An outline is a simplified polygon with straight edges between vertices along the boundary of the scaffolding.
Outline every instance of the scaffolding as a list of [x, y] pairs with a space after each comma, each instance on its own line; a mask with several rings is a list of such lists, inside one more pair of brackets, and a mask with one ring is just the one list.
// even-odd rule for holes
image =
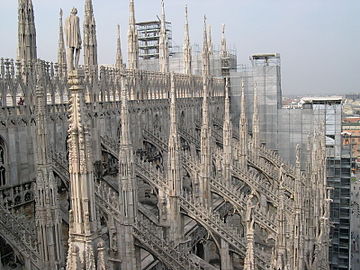
[[[159, 59], [159, 44], [161, 25], [161, 20], [153, 20], [155, 21], [140, 22], [136, 24], [138, 35], [139, 57], [143, 59]], [[169, 51], [171, 51], [172, 45], [172, 29], [171, 22], [166, 22], [165, 24], [166, 28], [166, 32], [168, 41]]]

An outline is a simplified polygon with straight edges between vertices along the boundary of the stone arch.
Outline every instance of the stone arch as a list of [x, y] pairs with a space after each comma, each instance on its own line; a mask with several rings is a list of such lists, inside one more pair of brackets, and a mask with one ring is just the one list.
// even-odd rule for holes
[[1, 259], [0, 263], [0, 267], [4, 266], [4, 269], [22, 269], [25, 265], [24, 259], [19, 253], [16, 249], [16, 247], [14, 247], [1, 236], [0, 237], [0, 259]]
[[142, 159], [153, 164], [155, 167], [161, 171], [164, 171], [163, 154], [161, 150], [155, 145], [147, 140], [144, 140], [143, 143], [143, 149], [141, 153], [139, 153], [141, 158]]
[[0, 187], [5, 186], [7, 183], [8, 169], [7, 171], [8, 163], [8, 158], [6, 145], [4, 140], [0, 135]]

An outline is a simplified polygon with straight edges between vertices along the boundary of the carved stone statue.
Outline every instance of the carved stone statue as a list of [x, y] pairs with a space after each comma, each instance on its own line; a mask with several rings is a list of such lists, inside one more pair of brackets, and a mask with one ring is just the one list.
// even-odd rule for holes
[[253, 201], [254, 194], [252, 193], [251, 193], [248, 198], [246, 204], [246, 216], [245, 220], [247, 224], [247, 229], [252, 231], [253, 227], [255, 221], [254, 218], [253, 213], [255, 206], [254, 202]]
[[[76, 8], [72, 8], [70, 16], [66, 19], [65, 29], [66, 37], [66, 44], [68, 49], [67, 58], [68, 66], [70, 70], [73, 70], [77, 68], [79, 63], [80, 53], [82, 43], [80, 31], [80, 20], [78, 16], [77, 17], [77, 12], [78, 12]], [[74, 61], [74, 56], [75, 58], [75, 64]]]

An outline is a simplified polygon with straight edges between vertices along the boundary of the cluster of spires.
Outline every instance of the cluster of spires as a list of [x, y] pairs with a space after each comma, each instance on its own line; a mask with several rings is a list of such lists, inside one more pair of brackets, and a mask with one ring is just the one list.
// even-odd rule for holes
[[[28, 64], [29, 61], [36, 62], [37, 58], [36, 35], [36, 30], [34, 20], [34, 13], [32, 0], [19, 0], [18, 15], [19, 13], [18, 46], [17, 59], [21, 60]], [[117, 27], [117, 47], [116, 52], [115, 67], [119, 69], [124, 69], [126, 65], [129, 70], [139, 69], [139, 59], [138, 36], [136, 25], [135, 10], [134, 0], [129, 0], [129, 16], [128, 39], [128, 60], [127, 65], [124, 64], [121, 45], [120, 34], [120, 26]], [[98, 64], [96, 25], [92, 0], [85, 0], [85, 14], [83, 26], [83, 32], [84, 66], [87, 68], [96, 72]], [[166, 20], [164, 0], [161, 0], [160, 34], [159, 41], [159, 72], [170, 72], [169, 61], [169, 43], [166, 28]], [[188, 8], [186, 5], [185, 10], [184, 43], [183, 48], [184, 73], [188, 75], [192, 74], [192, 50], [190, 40], [188, 14]], [[57, 59], [59, 66], [60, 74], [66, 75], [66, 48], [64, 40], [63, 17], [63, 12], [60, 8], [58, 51]], [[210, 56], [212, 53], [213, 47], [211, 35], [211, 27], [206, 25], [206, 19], [205, 17], [204, 28], [204, 41], [203, 50], [207, 50]], [[223, 58], [226, 58], [228, 54], [226, 46], [225, 31], [225, 25], [222, 29], [221, 51], [220, 53]], [[210, 72], [210, 63], [206, 63], [206, 64]]]
[[[301, 265], [303, 257], [309, 257], [313, 253], [324, 252], [327, 244], [323, 235], [326, 231], [328, 219], [328, 206], [329, 200], [324, 180], [322, 178], [324, 165], [317, 162], [324, 160], [324, 141], [317, 141], [312, 150], [311, 172], [313, 172], [310, 185], [304, 185], [311, 190], [306, 194], [313, 194], [317, 202], [324, 198], [327, 203], [314, 209], [307, 205], [310, 210], [316, 212], [316, 220], [306, 220], [311, 228], [320, 225], [323, 233], [319, 235], [302, 236], [303, 207], [311, 198], [304, 202], [300, 199], [303, 192], [300, 181], [296, 183], [296, 220], [299, 230], [295, 236], [296, 249], [300, 251], [305, 241], [311, 254], [300, 254], [300, 260], [294, 264]], [[92, 184], [93, 170], [91, 161], [90, 140], [85, 120], [78, 116], [85, 115], [82, 111], [84, 105], [81, 82], [73, 78], [71, 92], [71, 109], [76, 112], [70, 118], [70, 134], [69, 143], [83, 147], [79, 147], [79, 152], [70, 151], [71, 166], [70, 171], [73, 183], [80, 182], [76, 179], [78, 173]], [[207, 27], [206, 18], [204, 19], [203, 66], [203, 96], [201, 138], [201, 159], [200, 192], [201, 204], [206, 207], [210, 207], [210, 194], [209, 181], [211, 171], [210, 134], [211, 130], [209, 120], [209, 94], [211, 89], [210, 66], [210, 56], [212, 52], [211, 29]], [[129, 198], [130, 205], [122, 205], [122, 209], [125, 227], [135, 222], [136, 212], [131, 206], [135, 207], [136, 197], [134, 182], [133, 161], [131, 141], [129, 126], [127, 83], [126, 79], [122, 76], [121, 106], [122, 132], [119, 154], [123, 162], [120, 167], [120, 175], [119, 184], [122, 196]], [[169, 187], [171, 191], [170, 208], [179, 208], [176, 198], [181, 187], [178, 150], [179, 146], [176, 124], [176, 104], [175, 77], [171, 73], [171, 100], [170, 104], [171, 120], [169, 143], [168, 178]], [[36, 60], [36, 34], [34, 22], [34, 14], [31, 0], [19, 0], [19, 38], [18, 59], [26, 62]], [[84, 46], [85, 66], [92, 68], [97, 66], [97, 50], [96, 29], [92, 1], [86, 0], [85, 7], [84, 34]], [[38, 144], [45, 146], [37, 152], [37, 159], [39, 167], [37, 178], [42, 179], [44, 183], [37, 181], [39, 190], [43, 189], [48, 175], [50, 172], [46, 165], [46, 157], [48, 148], [46, 144], [46, 129], [40, 126], [45, 123], [44, 105], [37, 107], [37, 122], [39, 123], [37, 133]], [[276, 240], [277, 247], [274, 257], [273, 265], [275, 269], [287, 269], [284, 263], [287, 255], [285, 239], [286, 238], [284, 208], [284, 187], [280, 183], [280, 201], [278, 221], [279, 234]], [[69, 230], [74, 234], [92, 235], [95, 230], [96, 214], [94, 202], [82, 201], [78, 200], [78, 204], [72, 203], [75, 207], [82, 208], [80, 204], [89, 206], [88, 212], [83, 212], [83, 216], [72, 216], [72, 226]], [[130, 0], [130, 14], [128, 40], [129, 44], [128, 69], [138, 69], [138, 47], [135, 19], [134, 1]], [[242, 82], [240, 129], [240, 162], [246, 167], [247, 141], [247, 127], [244, 82]], [[231, 130], [229, 92], [230, 83], [227, 78], [225, 92], [224, 151], [224, 155], [231, 156]], [[169, 72], [169, 58], [165, 24], [165, 8], [162, 0], [160, 52], [159, 62], [162, 72]], [[185, 74], [191, 74], [191, 51], [187, 11], [186, 7], [184, 54]], [[60, 20], [58, 63], [64, 75], [66, 72], [66, 51], [64, 42], [62, 20], [62, 11], [60, 11]], [[257, 97], [257, 84], [254, 88], [253, 140], [254, 148], [259, 148], [259, 115]], [[252, 251], [254, 243], [253, 235], [249, 234], [248, 239], [247, 270], [253, 270], [255, 266]], [[121, 51], [120, 31], [118, 28], [118, 41], [116, 63], [117, 68], [124, 68]], [[63, 251], [59, 249], [51, 251], [44, 246], [41, 251], [43, 257], [62, 256]], [[70, 246], [68, 262], [74, 261], [75, 268], [68, 269], [77, 269], [77, 257], [79, 250]], [[39, 83], [36, 95], [40, 105], [45, 103], [44, 88]], [[86, 253], [90, 254], [88, 263], [94, 266], [94, 256], [90, 243], [86, 248]], [[223, 57], [227, 56], [226, 40], [223, 26], [222, 48], [221, 52]], [[58, 222], [54, 222], [49, 228], [50, 234], [59, 234]], [[56, 198], [52, 198], [52, 211], [58, 216], [59, 208]], [[46, 213], [42, 213], [38, 222], [39, 228], [45, 228]], [[297, 148], [297, 175], [300, 180], [300, 152]], [[176, 226], [169, 236], [173, 239], [180, 234]], [[134, 258], [133, 250], [127, 250], [125, 258]], [[86, 190], [88, 194], [94, 194], [94, 187], [90, 184]], [[306, 261], [307, 264], [321, 265], [325, 262]], [[282, 167], [279, 176], [279, 182], [283, 183]], [[177, 215], [168, 218], [176, 224]], [[50, 187], [55, 188], [53, 179], [49, 179]], [[84, 238], [85, 243], [92, 241], [89, 236]], [[83, 166], [79, 166], [84, 158], [87, 163]], [[72, 200], [77, 199], [78, 194], [73, 193]], [[36, 201], [43, 201], [44, 197], [37, 197]], [[44, 208], [37, 208], [38, 212], [43, 212]], [[230, 164], [225, 164], [225, 173]], [[181, 211], [168, 211], [177, 214]], [[42, 77], [42, 70], [37, 74]], [[321, 139], [325, 136], [314, 136]], [[226, 182], [231, 177], [225, 177]], [[130, 235], [128, 232], [121, 235]], [[129, 267], [133, 262], [129, 261]], [[322, 257], [327, 258], [325, 253]]]
[[[207, 208], [211, 207], [210, 183], [211, 171], [211, 131], [209, 117], [209, 97], [211, 89], [210, 64], [210, 56], [212, 52], [211, 27], [207, 26], [206, 17], [204, 17], [203, 62], [203, 95], [201, 141], [201, 157], [200, 192], [201, 204]], [[126, 78], [122, 77], [121, 105], [122, 133], [119, 154], [123, 163], [120, 167], [120, 173], [119, 186], [123, 189], [121, 193], [128, 198], [133, 198], [129, 201], [135, 204], [136, 198], [133, 192], [137, 188], [133, 186], [134, 180], [132, 148], [129, 127], [127, 83]], [[175, 208], [180, 207], [176, 199], [179, 195], [181, 180], [178, 155], [179, 143], [176, 127], [176, 105], [175, 76], [171, 73], [171, 99], [170, 103], [171, 121], [169, 141], [168, 180], [171, 192], [170, 207]], [[27, 61], [36, 60], [36, 37], [31, 0], [20, 0], [19, 12], [19, 42], [18, 58]], [[84, 65], [92, 69], [98, 65], [97, 52], [96, 26], [93, 9], [92, 0], [86, 0], [85, 5], [84, 34]], [[128, 41], [128, 69], [138, 69], [138, 45], [135, 15], [134, 0], [130, 0], [130, 11]], [[165, 25], [165, 10], [164, 3], [162, 0], [161, 32], [159, 47], [160, 72], [169, 72], [169, 56]], [[70, 229], [73, 234], [86, 234], [91, 235], [94, 231], [96, 216], [94, 201], [90, 202], [88, 211], [82, 218], [89, 226], [83, 228], [84, 222], [77, 221], [77, 216], [73, 217], [75, 226]], [[225, 91], [225, 111], [224, 134], [224, 150], [229, 152], [224, 154], [231, 155], [231, 134], [232, 128], [230, 118], [230, 81], [227, 77]], [[76, 119], [70, 118], [70, 144], [81, 144], [80, 139], [85, 142], [85, 148], [89, 148], [90, 140], [87, 128], [76, 125], [85, 125], [84, 119]], [[89, 178], [93, 178], [93, 169], [91, 163], [91, 156], [86, 149], [81, 148], [81, 153], [70, 152], [70, 157], [74, 160], [70, 164], [80, 165], [80, 156], [86, 157], [87, 165], [84, 172], [79, 172], [80, 167], [76, 166], [70, 167], [70, 173], [74, 179], [77, 173], [85, 175]], [[185, 11], [184, 66], [184, 73], [191, 75], [191, 50], [189, 32], [188, 11], [186, 6]], [[59, 37], [58, 64], [62, 74], [66, 75], [66, 51], [63, 32], [63, 13], [60, 9], [59, 26]], [[75, 115], [82, 115], [83, 101], [81, 82], [74, 79], [73, 83], [71, 108], [80, 112]], [[240, 128], [241, 134], [247, 134], [247, 121], [246, 123], [244, 86], [242, 82], [242, 88]], [[136, 212], [124, 204], [122, 208], [125, 227], [135, 222]], [[124, 68], [121, 46], [120, 33], [120, 25], [118, 27], [116, 62], [116, 67], [120, 69]], [[253, 135], [255, 144], [259, 147], [258, 138], [258, 110], [256, 105], [254, 112]], [[223, 26], [221, 46], [221, 55], [226, 58], [227, 52], [225, 33], [225, 26]], [[245, 140], [241, 142], [245, 157], [242, 161], [246, 162], [247, 142], [245, 135]], [[77, 248], [70, 247], [68, 262], [72, 261], [71, 254], [79, 254]], [[170, 237], [173, 239], [180, 234], [175, 226], [174, 232], [170, 232]], [[26, 9], [31, 18], [25, 19], [20, 16]], [[133, 250], [125, 251], [129, 258], [133, 258]], [[89, 186], [87, 190], [89, 194], [94, 192], [94, 186]], [[169, 220], [176, 222], [179, 217], [175, 215]], [[78, 194], [72, 194], [72, 199], [76, 199]], [[255, 104], [257, 104], [257, 96], [255, 93], [254, 98]], [[180, 214], [180, 211], [168, 211], [172, 213]], [[91, 241], [86, 236], [84, 242]], [[230, 164], [225, 164], [229, 170]], [[87, 247], [86, 252], [92, 248]], [[230, 181], [228, 176], [225, 181]], [[77, 266], [77, 261], [72, 264]], [[73, 182], [78, 182], [76, 178]]]

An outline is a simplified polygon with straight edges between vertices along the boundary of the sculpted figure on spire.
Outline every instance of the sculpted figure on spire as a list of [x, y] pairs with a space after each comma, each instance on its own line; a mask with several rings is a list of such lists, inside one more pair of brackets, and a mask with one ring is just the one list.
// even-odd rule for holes
[[78, 15], [77, 17], [77, 12], [78, 12], [76, 8], [73, 8], [70, 15], [66, 20], [65, 28], [66, 34], [66, 44], [68, 49], [67, 60], [69, 69], [72, 70], [77, 68], [79, 63], [80, 53], [82, 43], [80, 31], [80, 21]]

